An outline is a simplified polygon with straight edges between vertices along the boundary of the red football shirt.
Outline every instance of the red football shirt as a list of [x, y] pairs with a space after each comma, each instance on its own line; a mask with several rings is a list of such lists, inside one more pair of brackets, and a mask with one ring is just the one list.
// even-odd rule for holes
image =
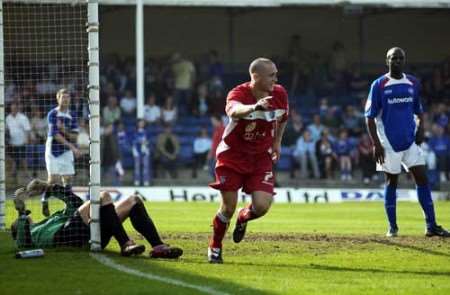
[[219, 144], [221, 142], [223, 133], [224, 133], [225, 127], [222, 123], [221, 125], [216, 127], [213, 132], [212, 139], [211, 151], [214, 156], [216, 155], [216, 151]]
[[[273, 90], [269, 95], [273, 97], [270, 102], [272, 107], [269, 111], [256, 111], [251, 113], [244, 118], [233, 120], [231, 118], [226, 127], [220, 143], [216, 152], [217, 158], [222, 153], [230, 149], [236, 152], [253, 155], [267, 152], [271, 153], [277, 122], [283, 122], [287, 120], [288, 114], [288, 98], [286, 90], [280, 85], [275, 85]], [[229, 114], [233, 107], [237, 103], [248, 105], [258, 102], [251, 92], [250, 81], [237, 86], [228, 93], [226, 107], [227, 114]]]

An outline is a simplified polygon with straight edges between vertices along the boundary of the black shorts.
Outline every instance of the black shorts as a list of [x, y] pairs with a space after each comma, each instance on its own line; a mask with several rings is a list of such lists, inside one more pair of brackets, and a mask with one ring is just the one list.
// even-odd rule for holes
[[[58, 230], [54, 237], [55, 246], [62, 246], [81, 247], [89, 245], [90, 237], [90, 227], [84, 223], [80, 215], [78, 210], [76, 210], [71, 218], [66, 222], [62, 228]], [[108, 226], [101, 226], [102, 223], [109, 222], [102, 218], [100, 223], [101, 235], [101, 247], [102, 249], [106, 247], [113, 235], [112, 228]]]
[[84, 223], [77, 209], [74, 213], [64, 225], [62, 228], [57, 231], [54, 237], [55, 246], [66, 246], [81, 247], [85, 246], [89, 244], [90, 236], [90, 230], [89, 226]]

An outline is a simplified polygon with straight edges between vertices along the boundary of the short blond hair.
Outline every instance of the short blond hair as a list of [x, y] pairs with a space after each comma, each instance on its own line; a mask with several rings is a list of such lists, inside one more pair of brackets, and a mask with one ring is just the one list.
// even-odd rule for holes
[[257, 73], [261, 71], [262, 67], [268, 64], [273, 64], [275, 63], [271, 60], [267, 58], [261, 57], [258, 58], [252, 61], [249, 67], [249, 72], [250, 74]]
[[56, 95], [57, 100], [58, 99], [64, 95], [65, 94], [69, 94], [69, 92], [66, 88], [63, 88], [59, 89]]

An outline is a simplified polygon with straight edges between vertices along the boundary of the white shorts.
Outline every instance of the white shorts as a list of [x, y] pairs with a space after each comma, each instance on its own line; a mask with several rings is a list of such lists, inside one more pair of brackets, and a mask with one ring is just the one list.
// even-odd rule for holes
[[69, 150], [60, 155], [56, 157], [50, 152], [45, 152], [45, 159], [47, 171], [49, 175], [75, 175], [74, 162], [74, 157], [73, 152]]
[[384, 164], [381, 165], [377, 162], [377, 171], [382, 171], [386, 172], [390, 174], [401, 174], [401, 166], [403, 165], [406, 171], [409, 171], [408, 168], [421, 165], [425, 165], [425, 155], [422, 149], [414, 142], [406, 151], [396, 152], [392, 150], [385, 150]]

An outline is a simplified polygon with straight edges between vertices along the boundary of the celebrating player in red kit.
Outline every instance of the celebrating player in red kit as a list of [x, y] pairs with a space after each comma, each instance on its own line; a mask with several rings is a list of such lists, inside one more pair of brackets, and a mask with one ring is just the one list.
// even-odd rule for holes
[[273, 200], [274, 190], [274, 179], [272, 166], [280, 157], [282, 135], [284, 131], [288, 115], [288, 104], [287, 93], [281, 85], [277, 85], [277, 68], [271, 60], [264, 58], [258, 58], [250, 64], [249, 70], [251, 81], [237, 86], [228, 93], [226, 107], [226, 112], [230, 119], [216, 152], [217, 160], [215, 169], [216, 181], [209, 186], [221, 191], [222, 203], [213, 220], [213, 235], [210, 240], [208, 251], [208, 262], [213, 263], [223, 263], [222, 256], [222, 241], [229, 225], [230, 220], [235, 211], [238, 198], [238, 191], [241, 187], [244, 192], [252, 195], [252, 202], [245, 208], [239, 209], [233, 236], [234, 242], [238, 243], [244, 238], [247, 222], [265, 215], [269, 209]]

